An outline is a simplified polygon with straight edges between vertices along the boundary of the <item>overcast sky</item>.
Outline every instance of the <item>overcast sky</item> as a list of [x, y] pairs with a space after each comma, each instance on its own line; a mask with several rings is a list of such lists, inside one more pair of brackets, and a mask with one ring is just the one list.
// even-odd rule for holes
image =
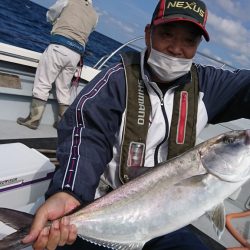
[[[208, 8], [209, 12], [207, 24], [207, 29], [210, 35], [210, 42], [203, 41], [198, 50], [234, 66], [244, 68], [250, 68], [250, 16], [249, 12], [250, 8], [250, 0], [204, 0]], [[144, 28], [147, 23], [150, 23], [152, 13], [158, 1], [159, 0], [93, 0], [93, 4], [100, 15], [99, 22], [96, 30], [101, 33], [121, 42], [125, 42], [133, 38], [144, 35]], [[32, 0], [35, 2], [46, 7], [48, 7], [53, 4], [56, 0]]]

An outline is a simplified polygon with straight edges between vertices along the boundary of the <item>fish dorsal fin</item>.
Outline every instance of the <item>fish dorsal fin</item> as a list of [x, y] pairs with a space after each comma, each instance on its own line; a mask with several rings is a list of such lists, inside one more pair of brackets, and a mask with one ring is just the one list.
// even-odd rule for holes
[[31, 224], [33, 219], [33, 215], [23, 212], [11, 209], [5, 208], [0, 208], [0, 221], [9, 226], [17, 230], [28, 227], [30, 227]]
[[78, 236], [82, 238], [82, 239], [92, 243], [96, 245], [102, 246], [105, 247], [116, 250], [141, 250], [143, 247], [145, 243], [146, 242], [132, 242], [128, 244], [115, 242], [110, 242], [103, 240], [95, 239], [93, 238], [80, 235]]
[[225, 208], [223, 202], [212, 209], [211, 211], [207, 212], [208, 216], [212, 222], [217, 235], [219, 239], [220, 239], [225, 229]]

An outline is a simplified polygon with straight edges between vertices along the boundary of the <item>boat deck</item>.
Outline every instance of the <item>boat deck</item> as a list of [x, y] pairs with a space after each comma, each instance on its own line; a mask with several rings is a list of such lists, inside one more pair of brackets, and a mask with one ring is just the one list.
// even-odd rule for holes
[[13, 121], [4, 120], [0, 120], [0, 132], [1, 130], [0, 136], [0, 140], [14, 139], [18, 142], [18, 139], [27, 138], [56, 138], [57, 136], [57, 130], [50, 124], [42, 124], [35, 130], [30, 129], [24, 126], [20, 125]]

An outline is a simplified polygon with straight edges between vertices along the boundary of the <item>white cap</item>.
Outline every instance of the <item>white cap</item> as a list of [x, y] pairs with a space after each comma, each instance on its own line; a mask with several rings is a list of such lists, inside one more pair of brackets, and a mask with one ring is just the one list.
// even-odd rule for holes
[[92, 0], [87, 0], [88, 2], [88, 3], [92, 4]]

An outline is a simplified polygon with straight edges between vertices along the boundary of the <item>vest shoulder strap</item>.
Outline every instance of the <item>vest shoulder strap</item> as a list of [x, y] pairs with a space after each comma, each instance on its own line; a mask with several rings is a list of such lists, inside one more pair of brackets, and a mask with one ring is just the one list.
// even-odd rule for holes
[[197, 70], [195, 65], [192, 65], [191, 72], [191, 83], [183, 85], [175, 91], [173, 107], [172, 120], [170, 129], [170, 133], [168, 141], [168, 159], [172, 158], [183, 153], [194, 146], [196, 141], [196, 132], [197, 114], [199, 94], [199, 90]]
[[151, 106], [150, 101], [147, 90], [141, 78], [140, 67], [140, 53], [128, 53], [122, 55], [125, 70], [126, 82], [127, 93], [126, 98], [126, 112], [124, 122], [124, 129], [123, 133], [121, 154], [120, 161], [120, 179], [123, 183], [128, 181], [134, 177], [134, 173], [136, 173], [136, 170], [144, 165], [144, 158], [146, 143], [146, 139], [148, 130], [149, 122], [149, 114], [151, 110]]

